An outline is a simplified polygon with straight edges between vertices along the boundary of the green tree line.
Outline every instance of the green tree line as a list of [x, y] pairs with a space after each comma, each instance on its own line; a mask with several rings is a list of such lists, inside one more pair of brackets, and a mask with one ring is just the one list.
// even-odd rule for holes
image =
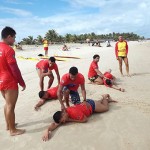
[[30, 45], [34, 44], [41, 45], [42, 43], [43, 38], [46, 37], [46, 39], [52, 43], [82, 43], [86, 42], [86, 39], [90, 39], [90, 41], [98, 40], [100, 41], [104, 41], [111, 40], [116, 41], [118, 40], [118, 36], [121, 35], [123, 36], [125, 40], [132, 41], [141, 40], [145, 39], [142, 35], [142, 37], [132, 32], [130, 33], [115, 33], [115, 32], [107, 34], [95, 34], [94, 32], [90, 33], [80, 34], [81, 35], [71, 34], [67, 33], [65, 36], [59, 35], [56, 31], [52, 29], [53, 30], [48, 30], [44, 37], [43, 37], [40, 35], [36, 36], [38, 37], [34, 39], [33, 36], [28, 36], [27, 38], [23, 38], [21, 42], [19, 43], [23, 44]]

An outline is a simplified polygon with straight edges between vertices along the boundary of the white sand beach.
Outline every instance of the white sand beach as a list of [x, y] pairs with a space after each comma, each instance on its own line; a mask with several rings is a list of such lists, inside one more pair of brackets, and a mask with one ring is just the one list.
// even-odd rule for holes
[[[18, 56], [38, 58], [38, 54], [44, 54], [43, 47], [29, 46], [23, 46], [23, 50], [16, 50], [16, 56], [19, 67], [21, 71], [27, 87], [25, 91], [21, 91], [21, 86], [16, 108], [16, 121], [18, 124], [18, 128], [26, 129], [26, 133], [22, 135], [11, 137], [6, 129], [4, 116], [3, 112], [4, 100], [0, 94], [0, 150], [67, 150], [113, 150], [150, 150], [150, 75], [150, 41], [136, 42], [128, 42], [129, 48], [129, 54], [128, 54], [131, 77], [120, 77], [118, 61], [116, 60], [114, 48], [115, 43], [111, 43], [112, 47], [106, 47], [106, 43], [101, 43], [102, 47], [89, 46], [86, 44], [66, 44], [70, 47], [69, 51], [61, 51], [63, 45], [53, 45], [49, 46], [49, 56], [60, 55], [80, 57], [82, 59], [66, 59], [66, 61], [57, 61], [61, 77], [64, 73], [67, 73], [70, 67], [74, 66], [78, 67], [78, 70], [85, 76], [86, 84], [87, 98], [98, 100], [101, 95], [107, 93], [114, 99], [118, 101], [118, 103], [111, 103], [109, 111], [105, 113], [92, 115], [89, 119], [87, 123], [69, 123], [60, 127], [53, 132], [52, 137], [49, 141], [43, 143], [42, 138], [43, 132], [53, 120], [52, 121], [52, 116], [55, 111], [60, 110], [60, 104], [58, 100], [49, 101], [43, 105], [39, 111], [34, 111], [34, 105], [38, 102], [39, 80], [35, 67], [37, 60], [33, 60], [19, 59]], [[117, 79], [118, 86], [124, 88], [126, 92], [122, 92], [103, 86], [105, 85], [98, 85], [88, 84], [87, 73], [94, 54], [99, 54], [100, 56], [99, 68], [103, 73], [110, 68], [112, 69], [112, 73]], [[55, 78], [53, 86], [57, 85], [57, 79], [54, 72]], [[124, 74], [126, 74], [124, 63], [123, 65]], [[47, 81], [45, 79], [45, 87]]]

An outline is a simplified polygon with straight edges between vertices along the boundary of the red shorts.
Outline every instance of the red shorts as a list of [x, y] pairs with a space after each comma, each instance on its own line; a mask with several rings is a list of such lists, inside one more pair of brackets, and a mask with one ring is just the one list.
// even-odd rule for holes
[[44, 50], [47, 51], [48, 49], [48, 47], [44, 47]]
[[3, 84], [1, 81], [0, 86], [0, 90], [8, 90], [9, 89], [18, 90], [18, 83], [14, 81], [10, 82], [7, 84]]

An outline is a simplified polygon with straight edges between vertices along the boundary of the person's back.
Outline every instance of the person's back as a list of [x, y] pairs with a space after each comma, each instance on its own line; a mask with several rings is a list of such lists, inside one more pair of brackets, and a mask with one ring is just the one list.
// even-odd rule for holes
[[82, 103], [81, 104], [73, 105], [75, 106], [71, 106], [67, 108], [66, 107], [66, 111], [71, 119], [74, 119], [83, 120], [84, 116], [89, 117], [92, 113], [92, 109], [90, 105], [88, 106]]
[[8, 63], [14, 63], [12, 62], [16, 63], [16, 60], [12, 58], [12, 59], [5, 57], [7, 56], [13, 53], [14, 53], [13, 49], [9, 46], [3, 42], [0, 42], [0, 82], [1, 82], [0, 84], [4, 84], [10, 82], [11, 82], [16, 79], [13, 78], [13, 76], [8, 65]]

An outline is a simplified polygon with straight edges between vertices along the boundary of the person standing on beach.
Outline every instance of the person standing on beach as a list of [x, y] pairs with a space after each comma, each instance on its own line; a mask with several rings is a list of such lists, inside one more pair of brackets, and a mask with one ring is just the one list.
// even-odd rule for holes
[[71, 97], [71, 102], [74, 104], [79, 104], [80, 102], [80, 98], [79, 94], [77, 90], [78, 90], [79, 86], [80, 85], [82, 93], [84, 103], [85, 101], [86, 103], [86, 98], [85, 81], [84, 76], [80, 73], [78, 73], [78, 69], [76, 67], [72, 67], [69, 69], [69, 73], [64, 74], [62, 77], [58, 88], [57, 95], [61, 105], [61, 109], [64, 111], [65, 111], [65, 107], [62, 100], [62, 99], [64, 95], [64, 100], [66, 103], [67, 107], [69, 107], [69, 94]]
[[99, 69], [98, 64], [100, 57], [100, 56], [96, 54], [93, 56], [93, 60], [91, 64], [90, 65], [88, 74], [88, 78], [91, 82], [96, 84], [101, 85], [103, 84], [103, 78], [104, 76]]
[[15, 30], [10, 27], [6, 27], [2, 30], [1, 34], [2, 42], [0, 42], [0, 90], [2, 95], [6, 102], [5, 106], [4, 107], [4, 112], [6, 123], [6, 129], [10, 131], [10, 135], [13, 136], [22, 134], [26, 131], [25, 130], [17, 129], [15, 126], [15, 107], [18, 97], [18, 84], [23, 87], [22, 91], [25, 90], [26, 86], [19, 69], [15, 58], [15, 51], [10, 47], [14, 44], [15, 40], [16, 34]]
[[48, 47], [49, 43], [47, 39], [46, 38], [45, 36], [42, 42], [43, 42], [44, 52], [45, 50], [45, 56], [48, 56]]
[[120, 37], [117, 39], [119, 39], [115, 46], [115, 52], [117, 61], [118, 59], [119, 65], [119, 69], [122, 76], [125, 76], [123, 75], [122, 66], [122, 61], [124, 61], [126, 68], [127, 76], [130, 76], [129, 71], [129, 65], [127, 56], [128, 54], [128, 45], [126, 41], [122, 39], [124, 38], [122, 36], [118, 36]]
[[52, 70], [55, 70], [56, 76], [57, 74], [58, 86], [60, 82], [60, 76], [57, 64], [55, 63], [56, 59], [54, 57], [50, 57], [49, 59], [39, 61], [36, 65], [36, 69], [39, 77], [40, 79], [40, 88], [42, 92], [44, 89], [44, 77], [48, 76], [49, 78], [48, 86], [47, 88], [48, 90], [51, 86], [54, 80], [54, 76], [53, 75]]

